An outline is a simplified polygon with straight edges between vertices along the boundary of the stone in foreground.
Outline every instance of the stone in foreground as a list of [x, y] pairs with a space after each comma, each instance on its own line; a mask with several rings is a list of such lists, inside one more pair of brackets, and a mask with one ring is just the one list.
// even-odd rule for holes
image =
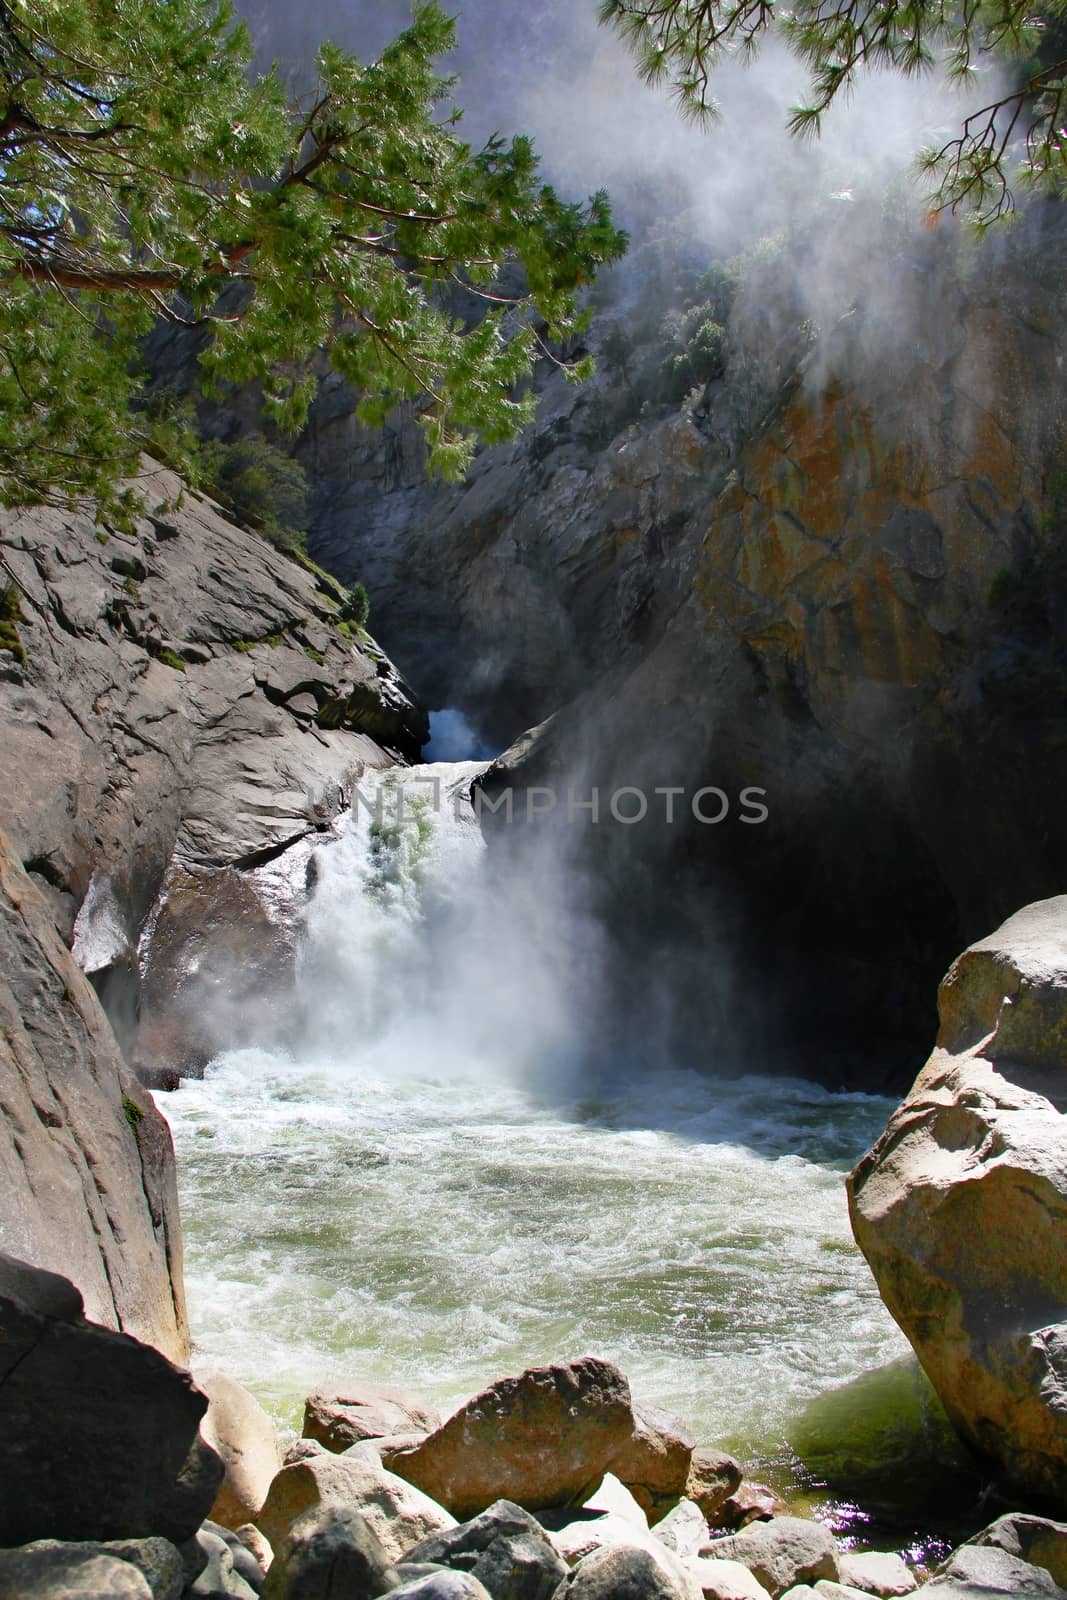
[[422, 1539], [455, 1526], [455, 1518], [416, 1487], [387, 1471], [371, 1444], [361, 1444], [340, 1455], [322, 1451], [288, 1465], [274, 1479], [257, 1524], [277, 1554], [297, 1519], [314, 1508], [343, 1507], [360, 1513], [382, 1544], [390, 1561], [395, 1562]]
[[470, 1573], [478, 1579], [496, 1600], [550, 1600], [562, 1580], [567, 1576], [568, 1568], [545, 1531], [530, 1513], [510, 1502], [501, 1499], [473, 1520], [422, 1541], [404, 1557], [407, 1562], [427, 1562]]
[[329, 1450], [338, 1453], [366, 1440], [385, 1438], [395, 1435], [425, 1435], [438, 1428], [442, 1420], [438, 1412], [404, 1389], [364, 1382], [339, 1391], [317, 1392], [307, 1397], [302, 1432], [304, 1437], [316, 1440]]
[[397, 1588], [399, 1580], [387, 1553], [368, 1521], [354, 1510], [338, 1505], [317, 1505], [298, 1518], [284, 1538], [272, 1564], [263, 1591], [263, 1600], [329, 1600], [335, 1596], [351, 1596], [353, 1600], [373, 1600]]
[[697, 1505], [706, 1519], [711, 1518], [730, 1496], [734, 1495], [742, 1483], [742, 1468], [731, 1456], [709, 1447], [699, 1447], [692, 1452], [684, 1496]]
[[682, 1421], [668, 1412], [649, 1405], [634, 1404], [634, 1427], [632, 1435], [620, 1452], [612, 1460], [611, 1471], [630, 1491], [652, 1522], [660, 1519], [676, 1505], [686, 1492], [695, 1440]]
[[748, 1569], [738, 1561], [726, 1559], [701, 1558], [692, 1564], [695, 1577], [705, 1600], [769, 1600], [768, 1592]]
[[959, 1433], [991, 1467], [1022, 1492], [1067, 1507], [1067, 1120], [1067, 896], [1030, 905], [963, 954], [948, 972], [939, 992], [940, 1030], [934, 1052], [879, 1141], [849, 1177], [849, 1196], [854, 1231], [888, 1308], [904, 1331]]
[[842, 1583], [887, 1600], [910, 1593], [918, 1587], [915, 1574], [898, 1553], [869, 1551], [842, 1553], [839, 1559], [840, 1579]]
[[838, 1580], [839, 1574], [837, 1546], [831, 1534], [822, 1524], [805, 1519], [785, 1516], [766, 1522], [753, 1523], [738, 1534], [711, 1541], [702, 1548], [701, 1555], [708, 1558], [737, 1560], [744, 1565], [775, 1600], [797, 1584], [814, 1584], [821, 1579]]
[[572, 1363], [530, 1369], [517, 1377], [500, 1380], [476, 1396], [418, 1445], [386, 1455], [386, 1465], [461, 1519], [473, 1517], [501, 1498], [531, 1510], [576, 1503], [595, 1488], [613, 1459], [634, 1434], [628, 1382], [615, 1366], [591, 1356]]
[[1044, 1600], [1067, 1600], [1067, 1590], [1061, 1589], [1044, 1568], [1025, 1562], [999, 1548], [963, 1545], [952, 1554], [923, 1588], [923, 1594], [934, 1600], [1001, 1600], [1001, 1596], [1040, 1597]]
[[19, 1546], [41, 1538], [72, 1540], [138, 1539], [159, 1535], [180, 1544], [196, 1531], [215, 1498], [224, 1468], [215, 1453], [201, 1440], [198, 1427], [208, 1405], [188, 1372], [173, 1365], [155, 1348], [84, 1320], [80, 1293], [65, 1279], [0, 1255], [0, 1546]]

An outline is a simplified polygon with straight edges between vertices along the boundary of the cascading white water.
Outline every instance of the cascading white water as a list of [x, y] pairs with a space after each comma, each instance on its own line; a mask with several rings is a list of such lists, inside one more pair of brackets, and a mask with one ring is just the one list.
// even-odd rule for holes
[[883, 1125], [890, 1103], [864, 1094], [836, 1095], [809, 1083], [756, 1076], [726, 1082], [666, 1068], [651, 1075], [620, 1059], [595, 1088], [565, 1070], [577, 1038], [595, 1024], [598, 944], [595, 926], [577, 911], [570, 868], [532, 856], [519, 871], [501, 870], [487, 851], [467, 794], [479, 762], [392, 771], [366, 780], [342, 838], [318, 852], [302, 961], [296, 1049], [233, 1049], [163, 1103], [178, 1145], [187, 1241], [187, 1284], [200, 1353], [248, 1384], [287, 1422], [298, 1423], [300, 1399], [313, 1388], [355, 1377], [406, 1384], [448, 1405], [495, 1377], [533, 1363], [597, 1351], [619, 1362], [640, 1397], [677, 1409], [707, 1442], [734, 1441], [752, 1458], [781, 1456], [789, 1413], [810, 1396], [900, 1355], [904, 1347], [850, 1238], [841, 1175]]

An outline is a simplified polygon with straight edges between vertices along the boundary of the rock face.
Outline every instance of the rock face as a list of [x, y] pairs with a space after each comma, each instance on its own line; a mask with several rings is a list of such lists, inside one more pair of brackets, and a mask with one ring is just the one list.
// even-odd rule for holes
[[50, 908], [36, 883], [25, 873], [9, 840], [0, 834], [0, 1188], [0, 1250], [63, 1275], [77, 1285], [91, 1321], [135, 1335], [181, 1362], [188, 1356], [188, 1339], [181, 1276], [181, 1246], [171, 1134], [164, 1120], [122, 1060], [99, 1001], [57, 933]]
[[474, 1516], [499, 1499], [510, 1499], [527, 1510], [578, 1502], [597, 1485], [616, 1453], [633, 1434], [633, 1422], [628, 1385], [623, 1375], [608, 1363], [593, 1357], [568, 1364], [530, 1369], [517, 1377], [502, 1379], [478, 1394], [421, 1443], [386, 1456], [387, 1465], [461, 1518]]
[[179, 1544], [193, 1535], [212, 1504], [223, 1474], [222, 1462], [200, 1439], [199, 1426], [208, 1406], [191, 1377], [150, 1346], [85, 1320], [79, 1291], [65, 1278], [0, 1257], [0, 1473], [5, 1489], [0, 1501], [0, 1546], [18, 1546], [44, 1537], [78, 1540], [165, 1538]]
[[343, 809], [362, 770], [418, 755], [427, 727], [394, 669], [369, 638], [349, 638], [338, 625], [338, 589], [228, 521], [212, 502], [183, 492], [174, 475], [147, 462], [140, 483], [148, 511], [129, 534], [94, 524], [89, 516], [46, 510], [0, 516], [0, 556], [20, 607], [19, 652], [0, 653], [0, 725], [5, 749], [4, 816], [16, 853], [41, 883], [83, 968], [95, 976], [128, 1048], [135, 1051], [139, 1008], [145, 1068], [160, 1075], [194, 1065], [212, 1051], [211, 1001], [221, 993], [233, 1003], [269, 997], [289, 954], [284, 928], [255, 867], [287, 857]]
[[888, 1307], [911, 1341], [954, 1424], [968, 1443], [1010, 1484], [1067, 1506], [1067, 1142], [1063, 1065], [1067, 1028], [1067, 896], [1029, 906], [963, 954], [947, 974], [940, 991], [941, 1026], [936, 1049], [884, 1134], [848, 1179], [854, 1231]]

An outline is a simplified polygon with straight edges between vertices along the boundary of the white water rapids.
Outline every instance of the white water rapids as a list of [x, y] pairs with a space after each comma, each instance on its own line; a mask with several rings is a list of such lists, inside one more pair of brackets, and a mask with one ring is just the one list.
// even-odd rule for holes
[[[252, 1388], [283, 1422], [299, 1427], [300, 1402], [311, 1389], [357, 1378], [401, 1383], [449, 1406], [494, 1378], [533, 1364], [598, 1352], [622, 1366], [636, 1395], [687, 1417], [702, 1442], [732, 1444], [763, 1465], [783, 1457], [790, 1416], [812, 1396], [900, 1356], [905, 1348], [850, 1237], [842, 1175], [882, 1128], [891, 1102], [786, 1079], [708, 1077], [611, 1062], [592, 1086], [565, 1070], [573, 1032], [595, 1019], [595, 931], [567, 905], [567, 873], [549, 868], [490, 883], [490, 856], [465, 796], [479, 763], [389, 772], [374, 780], [388, 802], [380, 821], [358, 806], [340, 840], [320, 850], [305, 931], [297, 1050], [233, 1049], [175, 1095], [159, 1097], [178, 1143], [191, 1318], [201, 1360], [216, 1363]], [[397, 784], [413, 820], [394, 823]]]

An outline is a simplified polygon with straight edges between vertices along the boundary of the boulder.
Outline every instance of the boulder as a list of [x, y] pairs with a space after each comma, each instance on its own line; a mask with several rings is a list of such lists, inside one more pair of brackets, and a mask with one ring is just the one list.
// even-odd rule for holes
[[273, 1552], [269, 1543], [259, 1529], [253, 1524], [245, 1524], [235, 1530], [236, 1536], [249, 1552], [264, 1575], [268, 1572], [273, 1558]]
[[255, 1600], [262, 1583], [252, 1586], [237, 1569], [231, 1544], [223, 1535], [223, 1530], [205, 1525], [196, 1535], [196, 1543], [204, 1559], [204, 1564], [195, 1580], [186, 1588], [185, 1595], [192, 1600]]
[[705, 1513], [710, 1528], [736, 1530], [758, 1520], [769, 1520], [777, 1516], [788, 1514], [789, 1507], [770, 1486], [754, 1482], [743, 1482], [734, 1492], [711, 1506]]
[[877, 1143], [849, 1177], [849, 1197], [854, 1231], [890, 1311], [904, 1330], [958, 1432], [991, 1467], [1020, 1491], [1067, 1507], [1067, 1129], [1063, 1061], [1067, 1043], [1067, 896], [1030, 905], [965, 952], [950, 969], [938, 994], [941, 1024], [935, 1051]]
[[823, 1600], [862, 1600], [867, 1591], [836, 1581], [821, 1578], [813, 1585], [813, 1592]]
[[611, 1462], [611, 1470], [630, 1491], [652, 1521], [658, 1520], [677, 1503], [686, 1491], [695, 1440], [683, 1423], [669, 1412], [636, 1402], [633, 1407], [634, 1425], [632, 1436]]
[[648, 1549], [667, 1549], [665, 1545], [653, 1545], [653, 1535], [636, 1527], [631, 1519], [615, 1514], [609, 1514], [593, 1517], [585, 1517], [561, 1524], [552, 1534], [553, 1544], [567, 1565], [572, 1568], [596, 1550], [621, 1547], [638, 1547]]
[[423, 1540], [406, 1554], [405, 1562], [427, 1562], [472, 1574], [496, 1600], [550, 1600], [569, 1569], [550, 1538], [531, 1513], [503, 1499], [469, 1522]]
[[444, 1569], [418, 1575], [391, 1593], [406, 1600], [453, 1600], [496, 1600], [473, 1574]]
[[[768, 1592], [746, 1566], [736, 1560], [702, 1557], [690, 1565], [705, 1600], [769, 1600]], [[809, 1600], [806, 1594], [802, 1600]]]
[[745, 1565], [775, 1600], [791, 1587], [825, 1578], [837, 1581], [839, 1574], [837, 1545], [830, 1532], [820, 1523], [800, 1518], [785, 1516], [766, 1522], [754, 1522], [737, 1534], [708, 1542], [700, 1552], [703, 1557], [736, 1560]]
[[172, 1142], [167, 1124], [124, 1063], [97, 996], [56, 931], [52, 910], [36, 881], [24, 871], [11, 841], [0, 833], [0, 1081], [4, 1086], [0, 1138], [0, 1251], [66, 1277], [79, 1289], [89, 1320], [153, 1344], [177, 1362], [186, 1360], [189, 1346], [182, 1285], [181, 1246]]
[[208, 1399], [208, 1410], [201, 1428], [202, 1435], [223, 1461], [225, 1475], [210, 1514], [212, 1520], [231, 1530], [254, 1520], [262, 1508], [272, 1481], [282, 1467], [282, 1454], [274, 1423], [259, 1403], [244, 1387], [221, 1371], [196, 1369], [194, 1375], [198, 1386]]
[[1026, 1562], [997, 1547], [963, 1545], [946, 1560], [921, 1591], [933, 1600], [1000, 1600], [1000, 1596], [1040, 1596], [1047, 1600], [1067, 1600], [1067, 1591], [1058, 1586], [1046, 1569]]
[[595, 1486], [634, 1431], [627, 1379], [614, 1366], [591, 1356], [576, 1362], [527, 1370], [518, 1377], [502, 1379], [481, 1392], [418, 1444], [386, 1455], [386, 1465], [461, 1518], [474, 1516], [502, 1497], [531, 1510], [579, 1502]]
[[694, 1585], [686, 1582], [684, 1574], [675, 1572], [651, 1550], [637, 1546], [620, 1546], [597, 1550], [580, 1562], [558, 1589], [555, 1600], [691, 1600], [697, 1592]]
[[222, 1463], [198, 1434], [208, 1404], [188, 1372], [173, 1365], [157, 1349], [84, 1319], [80, 1294], [69, 1281], [0, 1256], [0, 1482], [0, 1545], [15, 1546], [44, 1537], [71, 1540], [164, 1537], [180, 1544], [195, 1532], [214, 1500], [223, 1472]]
[[369, 1522], [356, 1511], [343, 1506], [318, 1504], [296, 1519], [279, 1546], [263, 1589], [264, 1600], [330, 1600], [339, 1595], [355, 1600], [372, 1600], [397, 1588], [399, 1581], [390, 1559]]
[[900, 1555], [892, 1552], [841, 1552], [839, 1559], [840, 1582], [886, 1600], [910, 1593], [919, 1586], [915, 1573], [904, 1561]]
[[274, 1480], [256, 1522], [277, 1554], [295, 1521], [313, 1508], [343, 1507], [358, 1512], [381, 1542], [390, 1561], [396, 1561], [422, 1539], [455, 1526], [455, 1519], [421, 1490], [387, 1470], [370, 1444], [361, 1444], [339, 1455], [324, 1451], [284, 1467]]
[[438, 1428], [442, 1419], [437, 1411], [425, 1405], [414, 1395], [400, 1388], [367, 1383], [347, 1386], [343, 1391], [315, 1392], [305, 1402], [303, 1436], [319, 1441], [325, 1448], [338, 1453], [360, 1442], [400, 1435], [425, 1435]]
[[[213, 1536], [221, 1540], [228, 1548], [234, 1573], [257, 1594], [261, 1593], [264, 1586], [266, 1567], [270, 1563], [263, 1564], [239, 1533], [209, 1519], [203, 1525], [197, 1537]], [[270, 1550], [263, 1539], [259, 1536], [260, 1543]]]
[[997, 1547], [1016, 1558], [1045, 1569], [1060, 1587], [1067, 1588], [1067, 1524], [1039, 1516], [1021, 1513], [1010, 1513], [1001, 1517], [967, 1542], [971, 1545]]
[[610, 1515], [622, 1518], [643, 1532], [648, 1530], [649, 1522], [647, 1514], [627, 1487], [612, 1474], [607, 1472], [596, 1491], [584, 1501], [582, 1509], [585, 1514]]
[[698, 1506], [689, 1500], [682, 1500], [669, 1514], [653, 1527], [654, 1536], [685, 1561], [695, 1557], [708, 1540], [708, 1525]]
[[706, 1519], [710, 1519], [724, 1502], [738, 1490], [742, 1481], [742, 1470], [738, 1463], [728, 1454], [709, 1447], [698, 1447], [692, 1453], [684, 1492], [685, 1498], [697, 1505]]
[[0, 1600], [72, 1600], [156, 1600], [146, 1578], [138, 1567], [109, 1553], [100, 1546], [86, 1543], [67, 1544], [45, 1539], [18, 1549], [0, 1549]]

